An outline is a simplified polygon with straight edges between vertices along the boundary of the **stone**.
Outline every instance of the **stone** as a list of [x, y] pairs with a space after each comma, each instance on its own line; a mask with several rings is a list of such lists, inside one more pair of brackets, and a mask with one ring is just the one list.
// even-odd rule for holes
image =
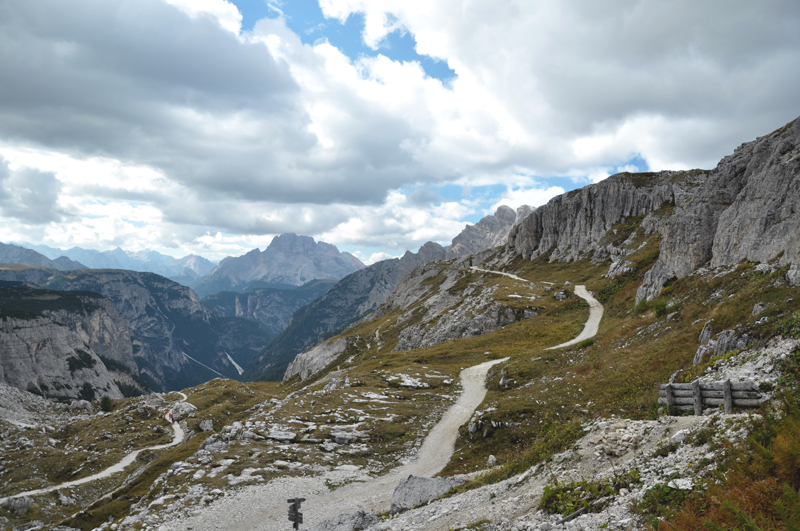
[[187, 402], [180, 402], [175, 404], [171, 410], [173, 418], [183, 420], [192, 417], [196, 416], [197, 407]]
[[766, 309], [766, 305], [762, 302], [759, 302], [754, 305], [751, 315], [752, 316], [756, 316], [760, 314]]
[[341, 514], [326, 520], [310, 528], [309, 531], [361, 531], [366, 529], [379, 523], [379, 519], [374, 515], [361, 510], [354, 513]]
[[493, 468], [491, 467], [497, 466], [498, 461], [494, 455], [490, 455], [488, 459], [487, 458], [487, 462], [486, 466], [489, 468]]
[[199, 424], [199, 429], [202, 431], [213, 431], [213, 421], [209, 419], [208, 419], [201, 421]]
[[688, 435], [689, 431], [685, 429], [677, 431], [671, 438], [672, 443], [683, 443]]
[[438, 498], [449, 492], [455, 486], [459, 486], [464, 484], [464, 480], [457, 478], [437, 477], [439, 478], [426, 478], [410, 475], [409, 477], [401, 481], [395, 489], [392, 497], [391, 506], [391, 514], [395, 515], [424, 504], [430, 501]]
[[7, 498], [3, 503], [4, 507], [18, 515], [26, 513], [33, 503], [32, 499], [28, 497], [17, 497], [15, 498]]
[[76, 505], [77, 501], [75, 499], [64, 494], [59, 492], [58, 494], [59, 496], [59, 503], [63, 506], [69, 506]]

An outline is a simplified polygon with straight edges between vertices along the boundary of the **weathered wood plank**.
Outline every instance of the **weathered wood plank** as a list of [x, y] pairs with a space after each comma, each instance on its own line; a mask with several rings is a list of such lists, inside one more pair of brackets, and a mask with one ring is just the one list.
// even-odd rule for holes
[[[744, 381], [742, 382], [731, 382], [731, 387], [732, 391], [757, 391], [758, 387], [753, 381]], [[701, 389], [708, 391], [714, 390], [723, 391], [723, 382], [701, 382]], [[674, 391], [683, 390], [681, 391], [689, 390], [689, 391], [693, 390], [693, 383], [674, 383], [668, 385], [671, 385]], [[661, 384], [662, 389], [668, 384]]]
[[[757, 391], [732, 391], [732, 397], [735, 398], [753, 398], [751, 399], [761, 398], [761, 393]], [[724, 391], [711, 390], [709, 391], [703, 390], [701, 385], [701, 394], [703, 398], [724, 398]], [[672, 392], [674, 397], [693, 397], [693, 391], [679, 390], [673, 390]], [[665, 397], [667, 392], [663, 389], [659, 391], [659, 397]]]
[[[740, 399], [732, 398], [732, 405], [735, 407], [759, 407], [762, 403], [762, 399]], [[685, 406], [689, 409], [693, 409], [695, 401], [693, 397], [676, 397], [674, 400], [674, 407], [681, 407]], [[724, 405], [724, 398], [703, 398], [703, 406], [715, 406]], [[666, 397], [659, 397], [658, 403], [662, 405], [667, 405]]]
[[695, 416], [702, 416], [703, 407], [701, 391], [700, 385], [700, 381], [698, 379], [692, 383], [693, 387], [694, 411]]
[[731, 383], [729, 379], [726, 379], [723, 383], [723, 396], [724, 410], [726, 414], [731, 414], [733, 407], [733, 399], [732, 394]]

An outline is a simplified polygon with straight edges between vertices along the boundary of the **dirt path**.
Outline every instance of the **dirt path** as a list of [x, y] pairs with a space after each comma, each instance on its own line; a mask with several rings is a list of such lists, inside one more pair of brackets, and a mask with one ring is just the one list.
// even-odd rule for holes
[[[170, 421], [168, 412], [164, 417], [166, 421], [171, 423], [174, 432], [172, 442], [145, 448], [134, 451], [125, 456], [121, 461], [96, 474], [72, 481], [40, 489], [20, 493], [7, 497], [10, 498], [17, 498], [27, 496], [33, 496], [79, 485], [102, 479], [123, 471], [126, 467], [132, 464], [141, 452], [149, 450], [159, 450], [176, 446], [183, 441], [185, 434], [179, 423]], [[183, 392], [176, 392], [182, 396], [181, 402], [188, 398]], [[1, 504], [6, 498], [0, 500]]]
[[559, 349], [577, 344], [585, 340], [593, 337], [597, 334], [604, 309], [601, 303], [594, 298], [586, 289], [584, 285], [576, 285], [574, 290], [576, 295], [582, 298], [588, 302], [590, 307], [589, 317], [585, 324], [583, 331], [574, 339], [556, 346], [548, 348], [547, 350]]
[[502, 358], [465, 369], [460, 374], [463, 390], [457, 402], [451, 406], [427, 436], [414, 461], [393, 470], [388, 474], [375, 479], [364, 478], [365, 482], [351, 483], [332, 491], [326, 486], [322, 477], [290, 477], [278, 478], [265, 485], [250, 487], [220, 500], [196, 517], [166, 524], [167, 529], [192, 529], [196, 531], [208, 529], [247, 530], [266, 530], [285, 531], [286, 527], [287, 499], [299, 496], [306, 498], [305, 526], [310, 527], [326, 519], [340, 514], [362, 510], [374, 513], [389, 511], [392, 494], [398, 483], [409, 475], [430, 477], [443, 469], [452, 455], [460, 426], [467, 422], [486, 394], [485, 380], [490, 367], [509, 359]]

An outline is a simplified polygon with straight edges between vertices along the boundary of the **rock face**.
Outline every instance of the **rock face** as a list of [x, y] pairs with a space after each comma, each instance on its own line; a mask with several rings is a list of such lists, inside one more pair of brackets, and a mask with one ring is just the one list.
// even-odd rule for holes
[[668, 279], [685, 277], [703, 266], [729, 266], [744, 260], [763, 263], [774, 259], [777, 267], [791, 265], [786, 279], [793, 283], [800, 283], [800, 186], [800, 118], [771, 134], [742, 145], [730, 156], [723, 158], [714, 170], [633, 174], [618, 174], [596, 184], [558, 196], [531, 214], [511, 230], [506, 248], [508, 252], [532, 259], [549, 253], [549, 261], [568, 261], [591, 257], [597, 261], [608, 259], [624, 267], [625, 250], [610, 243], [609, 231], [616, 224], [641, 216], [641, 229], [648, 233], [658, 232], [661, 237], [659, 260], [647, 273], [636, 299], [656, 297]]
[[[95, 293], [68, 293], [30, 288], [22, 283], [0, 282], [0, 314], [5, 320], [1, 341], [4, 345], [2, 360], [5, 381], [9, 384], [47, 396], [77, 397], [86, 383], [103, 394], [119, 399], [122, 388], [129, 394], [139, 394], [147, 389], [137, 380], [138, 370], [133, 357], [129, 332], [126, 324], [110, 301]], [[108, 383], [109, 375], [113, 382]]]
[[243, 291], [248, 288], [259, 287], [267, 287], [271, 284], [286, 284], [299, 286], [315, 279], [340, 279], [364, 267], [357, 258], [347, 252], [339, 252], [336, 246], [323, 242], [315, 242], [313, 238], [291, 234], [284, 234], [274, 238], [268, 248], [262, 252], [258, 248], [240, 257], [229, 257], [222, 260], [219, 265], [193, 286], [199, 295], [205, 296], [222, 291]]
[[96, 395], [107, 395], [112, 398], [123, 398], [121, 392], [97, 354], [85, 345], [80, 336], [69, 328], [44, 317], [26, 319], [5, 317], [0, 320], [0, 375], [0, 381], [17, 388], [48, 396], [94, 399]]
[[439, 477], [435, 478], [429, 478], [410, 476], [398, 484], [393, 494], [391, 504], [391, 514], [394, 515], [424, 504], [430, 501], [438, 498], [449, 492], [455, 486], [463, 485], [465, 481], [458, 478]]
[[52, 260], [41, 254], [33, 250], [11, 244], [6, 244], [0, 243], [0, 263], [11, 264], [24, 264], [45, 267], [60, 270], [73, 270], [86, 269], [85, 265], [62, 256]]
[[296, 375], [300, 376], [301, 381], [305, 380], [310, 376], [320, 371], [335, 360], [344, 353], [351, 339], [348, 337], [321, 343], [308, 351], [298, 354], [292, 361], [287, 368], [282, 381], [287, 381]]
[[[191, 289], [155, 274], [115, 270], [84, 270], [67, 274], [48, 269], [50, 274], [41, 287], [62, 291], [83, 291], [101, 294], [109, 300], [129, 330], [132, 351], [140, 376], [155, 390], [168, 390], [181, 389], [220, 376], [238, 378], [240, 373], [236, 366], [245, 366], [250, 360], [267, 342], [269, 337], [256, 323], [233, 317], [221, 317], [203, 304]], [[97, 344], [103, 344], [101, 335], [98, 331]]]
[[661, 253], [658, 263], [651, 269], [637, 295], [639, 299], [655, 297], [669, 278], [686, 276], [707, 263], [712, 267], [733, 265], [741, 261], [766, 262], [775, 259], [777, 267], [791, 264], [794, 269], [800, 264], [800, 118], [779, 130], [738, 147], [731, 156], [725, 157], [691, 195], [691, 201], [682, 202], [657, 230], [662, 233]]
[[630, 217], [644, 216], [665, 205], [673, 205], [690, 199], [690, 190], [705, 179], [705, 174], [696, 172], [662, 172], [658, 173], [636, 174], [626, 173], [615, 175], [599, 183], [555, 197], [512, 228], [505, 250], [531, 260], [549, 252], [549, 261], [572, 261], [595, 254], [599, 260], [625, 253], [605, 242], [604, 238], [614, 225]]
[[254, 289], [244, 293], [222, 292], [204, 297], [203, 303], [221, 315], [228, 317], [240, 317], [257, 322], [271, 336], [276, 336], [286, 328], [294, 312], [321, 297], [335, 284], [335, 280], [315, 280], [295, 289], [284, 289], [270, 288]]
[[494, 215], [486, 216], [474, 225], [469, 225], [458, 235], [452, 241], [452, 245], [446, 249], [446, 259], [474, 254], [490, 248], [497, 247], [506, 243], [509, 232], [513, 226], [536, 209], [525, 204], [515, 211], [510, 207], [503, 205], [498, 208]]

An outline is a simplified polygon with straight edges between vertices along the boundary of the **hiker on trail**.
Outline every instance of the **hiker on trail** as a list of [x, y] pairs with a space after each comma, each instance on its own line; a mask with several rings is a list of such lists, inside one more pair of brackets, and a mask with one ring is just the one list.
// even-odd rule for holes
[[171, 412], [169, 414], [169, 418], [170, 422], [174, 422], [173, 416]]

